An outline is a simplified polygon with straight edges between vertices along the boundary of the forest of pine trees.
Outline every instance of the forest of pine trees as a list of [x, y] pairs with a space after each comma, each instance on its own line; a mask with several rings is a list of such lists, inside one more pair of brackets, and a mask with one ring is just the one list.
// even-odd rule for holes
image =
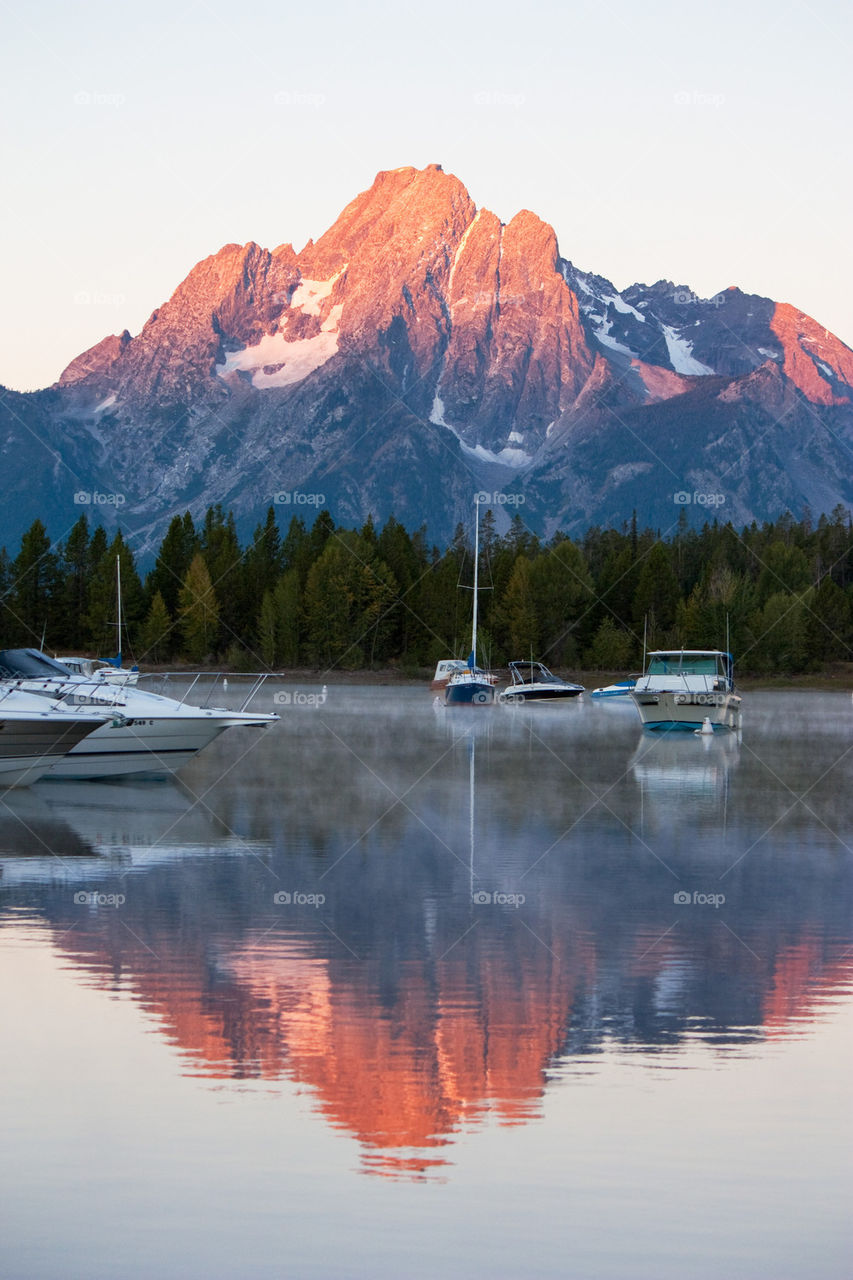
[[[125, 536], [109, 536], [81, 515], [65, 541], [55, 546], [39, 519], [24, 534], [16, 558], [0, 550], [1, 647], [42, 646], [49, 652], [87, 652], [109, 657], [116, 649], [116, 558], [121, 562], [126, 655], [143, 664], [224, 662], [238, 669], [430, 667], [441, 657], [465, 655], [469, 644], [471, 594], [458, 588], [472, 582], [471, 532], [460, 525], [444, 553], [428, 545], [423, 530], [411, 534], [391, 516], [380, 530], [370, 518], [360, 531], [336, 527], [328, 512], [321, 512], [310, 528], [296, 516], [282, 533], [272, 507], [246, 546], [238, 538], [233, 515], [211, 506], [199, 528], [188, 514], [173, 518], [150, 571], [142, 579]], [[848, 511], [840, 507], [814, 524], [808, 513], [737, 531], [729, 524], [690, 529], [684, 515], [673, 538], [663, 542], [652, 530], [593, 528], [577, 543], [560, 533], [543, 543], [516, 517], [505, 536], [497, 536], [491, 511], [481, 517], [481, 643], [488, 662], [498, 667], [511, 658], [537, 657], [553, 667], [619, 671], [638, 667], [646, 619], [649, 646], [723, 647], [728, 626], [739, 671], [757, 674], [809, 672], [853, 657], [853, 529]]]

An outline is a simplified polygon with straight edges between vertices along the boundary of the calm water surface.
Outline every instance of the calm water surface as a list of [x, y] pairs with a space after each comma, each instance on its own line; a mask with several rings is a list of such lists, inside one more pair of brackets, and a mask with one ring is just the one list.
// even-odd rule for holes
[[853, 705], [847, 694], [747, 694], [742, 738], [643, 737], [632, 706], [585, 702], [562, 707], [444, 711], [419, 689], [301, 688], [267, 734], [230, 731], [171, 782], [43, 783], [0, 802], [0, 995], [3, 1033], [0, 1273], [11, 1280], [183, 1277], [533, 1277], [830, 1279], [850, 1276], [851, 1115], [849, 1077], [853, 1022]]

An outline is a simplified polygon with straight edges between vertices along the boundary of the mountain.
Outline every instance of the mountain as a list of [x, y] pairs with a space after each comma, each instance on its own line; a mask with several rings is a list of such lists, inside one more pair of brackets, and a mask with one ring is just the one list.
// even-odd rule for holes
[[7, 488], [0, 537], [12, 546], [32, 518], [49, 516], [55, 537], [87, 506], [137, 532], [143, 547], [159, 539], [170, 516], [189, 507], [197, 517], [214, 501], [233, 508], [245, 533], [273, 500], [310, 518], [321, 504], [344, 525], [390, 514], [444, 542], [459, 519], [470, 521], [473, 495], [485, 491], [502, 525], [517, 511], [539, 533], [624, 522], [631, 514], [666, 531], [685, 506], [692, 521], [713, 515], [740, 524], [808, 506], [816, 513], [853, 501], [853, 351], [795, 307], [730, 288], [707, 300], [666, 280], [623, 290], [561, 257], [554, 230], [526, 209], [506, 224], [474, 203], [460, 180], [435, 166], [382, 172], [320, 239], [302, 248], [228, 245], [198, 264], [137, 335], [111, 335], [72, 361], [54, 386], [32, 394], [0, 391], [0, 442]]

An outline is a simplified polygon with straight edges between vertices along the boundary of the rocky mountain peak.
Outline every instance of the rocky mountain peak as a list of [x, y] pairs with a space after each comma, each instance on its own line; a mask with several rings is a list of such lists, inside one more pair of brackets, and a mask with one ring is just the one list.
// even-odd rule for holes
[[[475, 203], [458, 177], [432, 165], [385, 170], [346, 206], [330, 228], [297, 253], [289, 242], [270, 251], [255, 243], [229, 244], [200, 261], [134, 337], [112, 335], [72, 361], [50, 393], [6, 397], [0, 406], [11, 495], [36, 492], [61, 507], [66, 498], [42, 458], [29, 453], [36, 438], [108, 492], [117, 489], [117, 473], [129, 492], [121, 516], [155, 526], [186, 504], [198, 515], [211, 500], [230, 504], [251, 525], [279, 489], [320, 493], [339, 522], [393, 513], [413, 527], [427, 520], [435, 537], [448, 536], [478, 488], [524, 503], [524, 520], [542, 531], [624, 520], [631, 510], [665, 528], [674, 492], [717, 483], [730, 519], [776, 518], [779, 503], [825, 510], [853, 498], [848, 459], [853, 439], [853, 352], [797, 308], [730, 287], [709, 298], [666, 279], [623, 288], [561, 256], [555, 230], [526, 208], [505, 223]], [[508, 501], [496, 504], [500, 523], [512, 513]]]

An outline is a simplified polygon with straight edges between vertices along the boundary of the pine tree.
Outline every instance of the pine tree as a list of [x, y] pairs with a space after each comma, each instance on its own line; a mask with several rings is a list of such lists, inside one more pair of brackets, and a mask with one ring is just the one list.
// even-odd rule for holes
[[88, 593], [92, 567], [88, 520], [84, 512], [72, 528], [60, 555], [60, 567], [62, 579], [58, 600], [57, 619], [57, 640], [65, 647], [73, 651], [84, 646], [86, 642], [85, 620], [88, 612]]
[[274, 593], [277, 646], [276, 661], [286, 667], [298, 667], [301, 657], [301, 643], [303, 627], [302, 593], [299, 572], [295, 567], [286, 571], [277, 584]]
[[199, 547], [199, 541], [190, 512], [186, 511], [183, 517], [175, 515], [160, 546], [154, 568], [148, 576], [146, 587], [150, 600], [159, 592], [169, 613], [174, 616], [177, 612], [179, 592], [192, 559]]
[[501, 618], [505, 629], [507, 643], [513, 659], [524, 659], [539, 655], [539, 629], [532, 582], [531, 563], [526, 557], [519, 555], [516, 560], [515, 566], [502, 602]]
[[140, 633], [140, 649], [139, 660], [159, 663], [170, 657], [175, 647], [174, 624], [162, 595], [159, 589], [155, 594]]
[[258, 636], [261, 655], [266, 666], [271, 669], [275, 667], [277, 648], [277, 613], [274, 595], [273, 591], [266, 590], [263, 597], [258, 624]]
[[11, 616], [8, 626], [7, 637], [11, 634], [16, 642], [26, 646], [40, 648], [47, 628], [53, 635], [61, 587], [61, 580], [58, 556], [51, 550], [51, 543], [43, 523], [37, 518], [23, 536], [20, 550], [10, 569], [11, 582], [6, 594], [7, 607]]
[[179, 614], [184, 653], [190, 661], [203, 661], [217, 644], [219, 629], [219, 608], [208, 568], [203, 556], [200, 552], [193, 557], [179, 595]]

